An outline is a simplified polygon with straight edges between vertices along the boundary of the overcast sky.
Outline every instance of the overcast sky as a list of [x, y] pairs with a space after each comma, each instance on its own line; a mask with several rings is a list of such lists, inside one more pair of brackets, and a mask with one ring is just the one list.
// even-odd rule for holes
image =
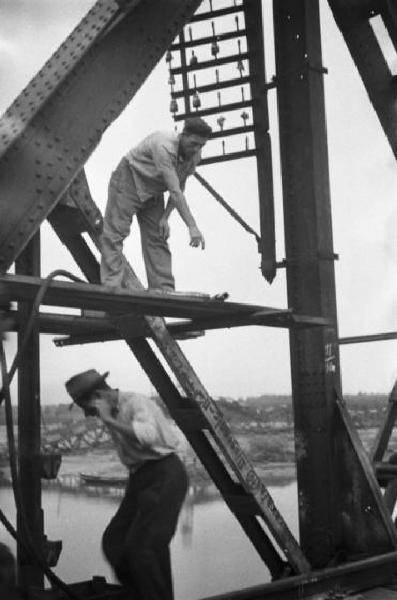
[[[397, 330], [397, 204], [397, 176], [395, 160], [325, 0], [322, 4], [323, 62], [330, 72], [325, 78], [335, 252], [341, 257], [336, 264], [337, 295], [340, 336], [346, 336]], [[195, 180], [187, 184], [187, 197], [208, 245], [205, 251], [189, 248], [187, 230], [177, 215], [173, 215], [171, 240], [177, 289], [210, 293], [228, 291], [232, 300], [286, 308], [285, 272], [279, 271], [271, 287], [262, 277], [259, 270], [260, 260], [254, 239], [241, 229], [208, 195]], [[210, 394], [243, 397], [265, 393], [288, 393], [290, 389], [288, 333], [277, 329], [249, 327], [208, 333], [199, 340], [182, 342], [183, 348]], [[0, 109], [2, 113], [91, 6], [93, 0], [0, 0]], [[162, 61], [118, 120], [109, 128], [86, 167], [92, 194], [102, 211], [105, 207], [107, 183], [111, 173], [124, 153], [144, 136], [155, 129], [172, 129], [166, 63]], [[123, 342], [56, 349], [49, 336], [42, 336], [42, 402], [47, 403], [67, 401], [62, 382], [78, 371], [93, 367], [111, 372], [109, 381], [112, 385], [149, 394], [154, 389]], [[341, 347], [343, 389], [347, 392], [389, 392], [397, 375], [397, 340]], [[224, 164], [201, 168], [201, 172], [228, 201], [258, 230], [258, 204], [254, 160], [245, 159]], [[281, 190], [279, 174], [275, 91], [269, 93], [274, 163], [277, 240], [277, 260], [284, 258]], [[42, 228], [43, 276], [57, 267], [79, 272], [48, 226]], [[274, 74], [271, 18], [271, 0], [263, 0], [268, 79]], [[136, 270], [144, 280], [139, 247], [139, 235], [135, 225], [124, 250]], [[396, 68], [394, 52], [385, 45], [391, 66]], [[388, 44], [384, 31], [375, 24], [382, 43]], [[11, 338], [7, 343], [11, 355], [15, 341]], [[214, 0], [214, 6], [228, 4], [222, 0]]]

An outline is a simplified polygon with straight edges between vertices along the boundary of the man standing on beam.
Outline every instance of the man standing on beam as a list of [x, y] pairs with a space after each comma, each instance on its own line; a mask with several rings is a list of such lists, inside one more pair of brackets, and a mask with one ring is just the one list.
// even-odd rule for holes
[[[129, 234], [133, 216], [136, 215], [140, 229], [142, 249], [149, 289], [167, 291], [175, 291], [171, 255], [167, 240], [170, 234], [168, 219], [173, 209], [177, 210], [188, 228], [191, 247], [205, 247], [204, 237], [199, 229], [186, 201], [184, 190], [187, 177], [193, 174], [197, 165], [201, 159], [201, 150], [210, 137], [212, 129], [204, 120], [198, 117], [192, 117], [185, 121], [182, 133], [170, 132], [156, 132], [151, 134], [123, 157], [110, 179], [107, 205], [105, 213], [102, 240], [101, 281], [104, 285], [118, 287], [130, 287], [122, 256], [123, 242]], [[167, 190], [170, 195], [165, 208], [163, 195]]]

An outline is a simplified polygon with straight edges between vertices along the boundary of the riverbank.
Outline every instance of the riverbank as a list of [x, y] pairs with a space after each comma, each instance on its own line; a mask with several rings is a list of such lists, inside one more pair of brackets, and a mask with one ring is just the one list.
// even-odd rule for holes
[[[58, 476], [63, 477], [80, 474], [81, 472], [92, 475], [97, 475], [105, 477], [121, 477], [126, 474], [126, 470], [120, 462], [115, 452], [111, 450], [105, 451], [97, 449], [89, 451], [79, 454], [63, 456], [62, 463]], [[266, 464], [254, 464], [255, 468], [258, 474], [266, 485], [280, 485], [287, 484], [295, 479], [295, 464], [291, 462], [273, 462]], [[210, 482], [210, 479], [204, 468], [198, 460], [191, 460], [187, 459], [184, 461], [192, 483]]]
[[[62, 460], [57, 479], [64, 486], [71, 485], [75, 486], [80, 477], [80, 473], [102, 477], [121, 478], [126, 477], [127, 473], [114, 450], [92, 449], [83, 452], [67, 454], [62, 456]], [[277, 485], [283, 486], [295, 480], [296, 476], [294, 463], [290, 462], [255, 462], [254, 467], [266, 486]], [[190, 457], [182, 457], [189, 475], [191, 485], [204, 485], [212, 483], [209, 476], [199, 461]], [[9, 467], [6, 465], [1, 468], [3, 483], [11, 482]]]

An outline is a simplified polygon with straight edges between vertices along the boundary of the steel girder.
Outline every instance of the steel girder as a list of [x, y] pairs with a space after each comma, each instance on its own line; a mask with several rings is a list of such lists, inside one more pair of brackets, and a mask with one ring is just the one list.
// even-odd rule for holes
[[397, 159], [397, 90], [396, 79], [392, 74], [375, 34], [370, 23], [371, 17], [381, 16], [397, 51], [397, 10], [392, 1], [386, 0], [358, 1], [328, 0], [335, 19], [341, 31], [364, 84], [370, 100], [374, 108], [394, 154]]
[[100, 0], [17, 99], [0, 121], [3, 145], [3, 151], [0, 161], [0, 189], [2, 200], [0, 207], [0, 272], [6, 271], [58, 201], [97, 145], [104, 131], [117, 117], [135, 94], [179, 31], [200, 4], [200, 0], [142, 0], [138, 2], [116, 2], [112, 0]]
[[[17, 512], [17, 525], [18, 531], [23, 537], [28, 529], [31, 536], [41, 553], [45, 554], [44, 517], [41, 502], [41, 413], [40, 382], [40, 347], [39, 324], [35, 323], [28, 340], [24, 343], [25, 329], [30, 319], [31, 303], [22, 300], [18, 302], [18, 312], [21, 325], [18, 335], [18, 352], [23, 353], [18, 372], [18, 463], [19, 481], [23, 513]], [[27, 552], [23, 544], [18, 544], [19, 583], [23, 585], [43, 586], [44, 580], [42, 570]], [[16, 261], [16, 272], [40, 276], [40, 234], [37, 233]]]
[[277, 81], [285, 224], [288, 303], [295, 311], [328, 318], [333, 325], [320, 331], [290, 331], [290, 341], [301, 537], [302, 548], [314, 567], [324, 567], [332, 561], [338, 562], [353, 556], [386, 552], [397, 548], [397, 536], [391, 519], [384, 506], [373, 470], [366, 460], [359, 442], [353, 435], [348, 416], [338, 401], [340, 386], [333, 248], [323, 84], [323, 77], [318, 0], [274, 0], [274, 9]]
[[[183, 400], [146, 340], [134, 337], [134, 331], [136, 327], [136, 315], [131, 316], [109, 309], [113, 322], [135, 355], [161, 397], [163, 398], [176, 422], [183, 431], [221, 492], [225, 500], [275, 578], [282, 576], [285, 564], [279, 553], [280, 549], [288, 562], [288, 569], [295, 573], [304, 573], [310, 571], [310, 565], [275, 505], [267, 489], [233, 435], [221, 412], [207, 391], [179, 346], [170, 334], [163, 319], [146, 315], [144, 319], [152, 334], [154, 342], [185, 393], [190, 403], [199, 410], [206, 425], [201, 432], [205, 438], [198, 442], [197, 437], [190, 438], [191, 431], [173, 410]], [[100, 247], [99, 235], [95, 228], [95, 204], [91, 198], [85, 178], [81, 178], [70, 187], [69, 196], [86, 220], [91, 237], [96, 246]], [[133, 290], [143, 290], [142, 284], [123, 254], [122, 258], [128, 273], [128, 287]], [[230, 475], [233, 473], [240, 491], [237, 503], [230, 496]], [[268, 534], [267, 528], [278, 545], [277, 549]], [[80, 269], [85, 273], [85, 264], [79, 260]], [[207, 435], [213, 439], [210, 443]], [[196, 441], [200, 444], [196, 449]]]

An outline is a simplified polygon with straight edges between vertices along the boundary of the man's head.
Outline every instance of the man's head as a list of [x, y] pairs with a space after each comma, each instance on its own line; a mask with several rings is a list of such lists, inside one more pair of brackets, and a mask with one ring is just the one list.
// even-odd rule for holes
[[210, 137], [212, 132], [211, 128], [204, 120], [199, 117], [192, 117], [185, 120], [184, 128], [180, 137], [180, 148], [182, 155], [186, 158], [190, 158], [195, 154], [201, 150]]
[[86, 416], [96, 416], [97, 412], [95, 408], [90, 406], [91, 400], [103, 391], [107, 392], [112, 389], [105, 381], [110, 372], [107, 372], [102, 375], [95, 369], [90, 369], [72, 377], [66, 382], [65, 386], [68, 393], [76, 404], [83, 410]]

